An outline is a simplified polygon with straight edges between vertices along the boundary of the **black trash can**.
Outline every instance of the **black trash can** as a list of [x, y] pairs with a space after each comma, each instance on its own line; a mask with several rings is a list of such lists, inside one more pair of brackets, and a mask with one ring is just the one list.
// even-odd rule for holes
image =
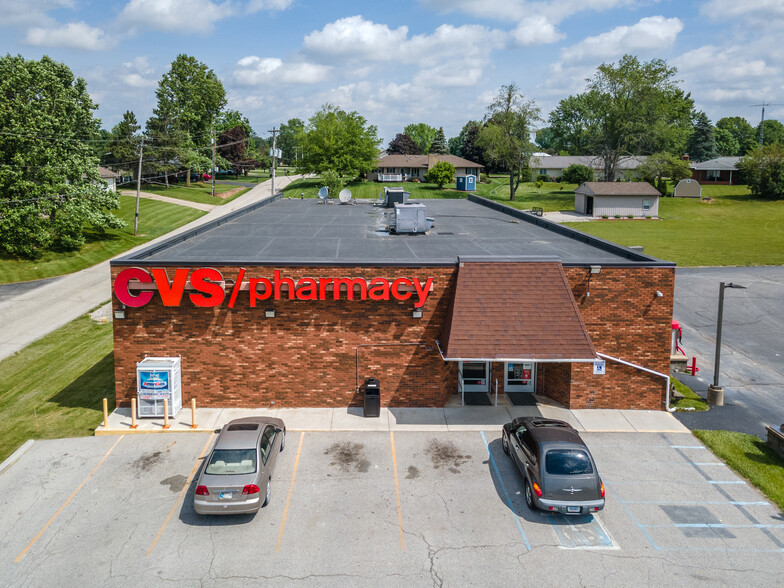
[[364, 417], [380, 417], [380, 384], [378, 379], [371, 377], [365, 379], [364, 390]]

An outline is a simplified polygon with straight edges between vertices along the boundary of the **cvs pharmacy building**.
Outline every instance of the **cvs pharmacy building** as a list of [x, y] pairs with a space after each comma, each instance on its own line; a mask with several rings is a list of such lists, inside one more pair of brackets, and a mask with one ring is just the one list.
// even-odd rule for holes
[[409, 203], [387, 208], [376, 203], [324, 204], [315, 200], [272, 199], [256, 204], [111, 264], [115, 316], [114, 328], [116, 394], [118, 405], [128, 406], [137, 393], [137, 363], [146, 357], [180, 357], [182, 396], [209, 407], [327, 407], [361, 405], [363, 380], [373, 376], [380, 381], [382, 406], [440, 407], [454, 397], [460, 402], [491, 403], [497, 396], [514, 404], [530, 402], [534, 394], [549, 397], [569, 408], [663, 409], [666, 389], [665, 378], [651, 372], [668, 373], [675, 265], [471, 195], [467, 200], [426, 200], [426, 212], [435, 222], [425, 230], [406, 229], [399, 219]]

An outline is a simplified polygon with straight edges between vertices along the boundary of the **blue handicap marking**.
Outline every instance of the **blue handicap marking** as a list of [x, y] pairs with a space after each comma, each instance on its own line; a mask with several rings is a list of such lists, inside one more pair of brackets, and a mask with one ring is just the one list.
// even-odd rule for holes
[[597, 518], [590, 514], [577, 516], [553, 515], [548, 514], [547, 517], [557, 536], [562, 546], [571, 549], [612, 548], [616, 546]]

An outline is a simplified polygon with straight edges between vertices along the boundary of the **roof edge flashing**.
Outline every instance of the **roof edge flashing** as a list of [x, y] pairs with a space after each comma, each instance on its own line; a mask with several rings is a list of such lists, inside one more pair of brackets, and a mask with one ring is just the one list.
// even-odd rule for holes
[[458, 255], [458, 264], [469, 263], [479, 263], [483, 262], [502, 263], [561, 263], [561, 258], [555, 255], [507, 256], [502, 256]]

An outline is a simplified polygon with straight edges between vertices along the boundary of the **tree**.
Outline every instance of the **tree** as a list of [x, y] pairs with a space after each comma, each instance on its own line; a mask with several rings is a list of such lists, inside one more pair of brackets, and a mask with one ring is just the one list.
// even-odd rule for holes
[[367, 120], [356, 112], [348, 113], [331, 104], [326, 104], [309, 120], [303, 134], [303, 145], [305, 153], [298, 166], [298, 170], [304, 173], [315, 173], [320, 174], [328, 170], [334, 171], [341, 175], [360, 175], [370, 171], [377, 166], [379, 143], [376, 126], [367, 124]]
[[339, 174], [333, 170], [326, 170], [321, 175], [322, 182], [328, 189], [328, 196], [334, 198], [338, 197], [339, 194], [344, 185], [344, 182]]
[[714, 128], [714, 136], [715, 138], [717, 151], [719, 156], [735, 156], [739, 154], [740, 150], [740, 144], [730, 131], [717, 127]]
[[485, 148], [478, 144], [477, 142], [482, 125], [478, 122], [468, 128], [462, 149], [461, 156], [465, 159], [483, 166], [490, 168], [492, 163], [487, 156]]
[[218, 136], [216, 152], [228, 162], [237, 176], [241, 172], [246, 176], [248, 171], [256, 168], [261, 165], [260, 161], [249, 154], [249, 143], [246, 129], [244, 125], [239, 125], [231, 129], [226, 130]]
[[637, 170], [640, 174], [642, 179], [657, 187], [662, 194], [666, 195], [667, 189], [665, 178], [668, 178], [674, 181], [691, 177], [691, 170], [688, 161], [672, 155], [668, 153], [661, 152], [650, 155], [642, 165], [638, 166]]
[[414, 142], [406, 133], [398, 133], [393, 140], [389, 143], [387, 151], [390, 154], [413, 155], [417, 155], [421, 154], [421, 150], [416, 142]]
[[615, 180], [618, 161], [622, 156], [648, 154], [660, 151], [682, 153], [691, 130], [691, 114], [694, 101], [678, 87], [678, 82], [674, 79], [677, 69], [669, 66], [664, 60], [656, 59], [642, 63], [634, 56], [624, 55], [617, 64], [605, 63], [599, 66], [593, 78], [587, 80], [588, 86], [584, 93], [562, 100], [550, 116], [549, 122], [556, 139], [556, 151], [565, 150], [574, 155], [583, 154], [597, 155], [602, 161], [602, 175], [605, 180]]
[[[170, 69], [160, 80], [156, 93], [159, 111], [167, 113], [172, 126], [179, 133], [170, 133], [171, 138], [175, 135], [181, 138], [184, 144], [179, 147], [183, 151], [190, 149], [200, 149], [209, 150], [213, 131], [219, 114], [226, 103], [225, 89], [215, 73], [204, 64], [192, 57], [181, 53], [172, 63]], [[188, 160], [192, 161], [197, 158], [191, 156], [182, 162], [188, 169], [186, 184], [190, 183], [190, 164]]]
[[305, 123], [300, 118], [292, 118], [285, 124], [281, 124], [279, 134], [277, 140], [277, 147], [281, 149], [284, 160], [290, 163], [295, 162], [302, 157], [302, 148], [300, 144], [301, 143], [305, 127]]
[[448, 151], [444, 132], [442, 127], [440, 127], [437, 132], [435, 137], [429, 148], [428, 153], [438, 154], [442, 155], [448, 153]]
[[694, 118], [693, 131], [687, 144], [687, 151], [691, 160], [698, 162], [708, 161], [717, 157], [716, 141], [713, 132], [713, 128], [709, 119], [704, 112], [696, 112]]
[[553, 154], [558, 153], [555, 147], [556, 139], [553, 129], [550, 127], [544, 127], [537, 130], [535, 136], [535, 142], [543, 151], [548, 152], [552, 151]]
[[134, 164], [138, 156], [141, 137], [139, 133], [141, 128], [137, 121], [135, 114], [131, 111], [125, 111], [123, 119], [112, 128], [106, 148], [105, 164], [116, 170], [132, 169], [134, 176], [137, 172], [137, 168]]
[[527, 101], [516, 85], [513, 83], [502, 86], [493, 102], [489, 105], [485, 124], [479, 132], [477, 143], [486, 150], [486, 155], [509, 174], [510, 184], [510, 200], [514, 200], [516, 191], [523, 177], [527, 174], [530, 157], [534, 150], [534, 146], [529, 139], [532, 123], [540, 119], [539, 110], [531, 99]]
[[421, 153], [426, 155], [429, 151], [429, 148], [433, 141], [437, 133], [436, 129], [424, 123], [419, 123], [415, 124], [409, 124], [404, 129], [404, 133], [410, 137], [419, 147]]
[[778, 142], [773, 144], [757, 147], [738, 162], [737, 167], [744, 175], [752, 193], [761, 197], [779, 199], [784, 198], [784, 146]]
[[722, 129], [728, 132], [734, 137], [739, 146], [738, 151], [730, 155], [741, 156], [754, 149], [758, 146], [758, 135], [754, 128], [743, 117], [725, 117], [717, 121], [716, 126], [718, 129]]
[[579, 164], [572, 164], [563, 170], [561, 178], [562, 181], [568, 183], [581, 184], [585, 182], [589, 182], [594, 180], [594, 172], [590, 167]]
[[482, 125], [479, 121], [469, 120], [463, 127], [457, 137], [450, 138], [448, 143], [449, 153], [461, 157], [465, 157], [463, 152], [465, 148], [469, 132], [474, 128]]
[[762, 137], [763, 145], [770, 145], [776, 143], [784, 145], [784, 125], [777, 120], [769, 119], [764, 121], [764, 126], [761, 122], [757, 127], [757, 135]]
[[219, 135], [227, 130], [232, 129], [238, 126], [242, 126], [244, 129], [246, 137], [251, 137], [255, 134], [248, 119], [237, 110], [228, 109], [219, 113], [215, 126], [215, 133]]
[[441, 190], [445, 184], [455, 182], [454, 178], [456, 171], [455, 167], [450, 163], [446, 161], [438, 161], [434, 166], [429, 169], [425, 176], [425, 181], [429, 183], [436, 183]]
[[0, 145], [0, 250], [12, 256], [37, 258], [46, 250], [77, 250], [85, 242], [85, 233], [90, 231], [102, 233], [108, 228], [121, 228], [126, 224], [110, 211], [120, 208], [117, 193], [105, 190], [98, 175], [98, 159], [92, 152], [90, 142], [98, 137], [100, 121], [93, 116], [96, 106], [88, 93], [85, 80], [75, 77], [68, 67], [45, 56], [40, 61], [26, 60], [21, 56], [6, 55], [0, 58]]

